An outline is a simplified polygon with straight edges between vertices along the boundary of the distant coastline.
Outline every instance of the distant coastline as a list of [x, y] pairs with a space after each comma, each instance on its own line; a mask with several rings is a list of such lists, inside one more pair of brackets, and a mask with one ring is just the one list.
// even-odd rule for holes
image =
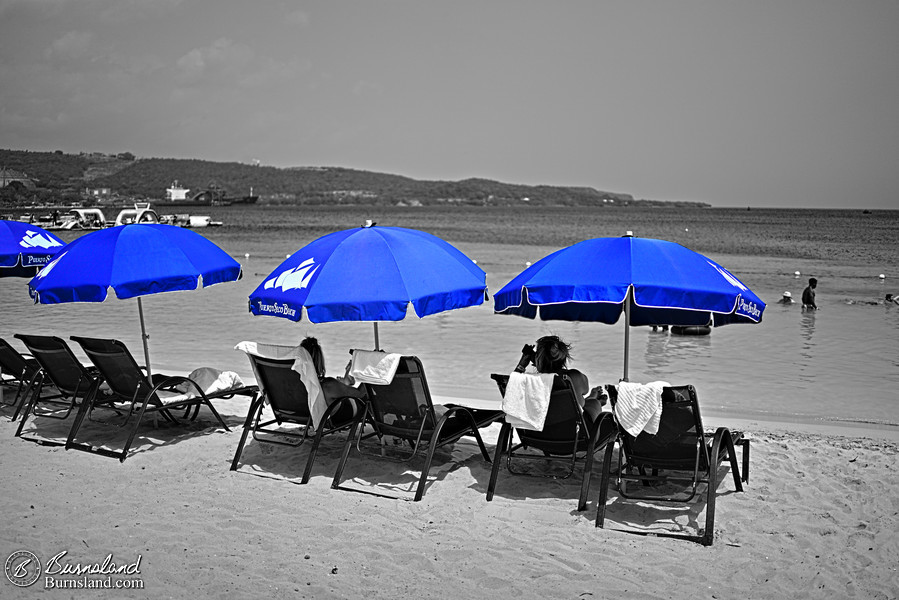
[[586, 206], [601, 208], [615, 208], [625, 206], [711, 208], [712, 204], [696, 201], [672, 201], [635, 198], [629, 193], [605, 191], [583, 186], [531, 185], [507, 183], [481, 178], [471, 178], [458, 181], [423, 181], [397, 175], [336, 167], [303, 167], [279, 168], [252, 164], [215, 162], [192, 159], [138, 158], [128, 152], [115, 155], [92, 153], [71, 154], [0, 149], [0, 167], [15, 171], [17, 177], [0, 189], [0, 206], [42, 203], [69, 205], [77, 201], [112, 202], [155, 201], [174, 178], [191, 189], [205, 189], [214, 186], [230, 190], [253, 190], [259, 204], [402, 206]]

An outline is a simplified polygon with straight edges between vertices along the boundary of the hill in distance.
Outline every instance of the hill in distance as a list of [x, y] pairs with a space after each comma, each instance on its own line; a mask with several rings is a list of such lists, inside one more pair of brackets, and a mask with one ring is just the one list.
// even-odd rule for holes
[[24, 172], [41, 188], [62, 195], [77, 195], [91, 188], [110, 188], [119, 198], [154, 199], [164, 197], [166, 188], [175, 181], [194, 192], [212, 188], [224, 189], [229, 196], [258, 195], [260, 204], [446, 205], [503, 206], [528, 204], [566, 206], [613, 206], [641, 205], [709, 207], [700, 202], [672, 202], [634, 199], [630, 194], [601, 191], [589, 187], [531, 186], [474, 178], [457, 181], [423, 181], [397, 175], [334, 167], [305, 167], [283, 168], [237, 163], [216, 162], [192, 159], [136, 158], [130, 154], [108, 155], [95, 153], [74, 155], [60, 152], [37, 152], [17, 150], [0, 150], [0, 167]]

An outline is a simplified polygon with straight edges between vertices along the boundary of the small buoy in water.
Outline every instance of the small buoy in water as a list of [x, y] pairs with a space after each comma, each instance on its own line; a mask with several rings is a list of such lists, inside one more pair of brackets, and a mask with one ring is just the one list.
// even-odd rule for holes
[[880, 274], [878, 278], [882, 280], [885, 279], [885, 274]]
[[245, 259], [248, 259], [250, 256], [249, 252], [244, 254]]
[[284, 257], [286, 258], [290, 258], [291, 254], [288, 254]]
[[795, 271], [794, 274], [795, 277], [799, 277], [801, 275], [800, 271]]
[[471, 261], [475, 264], [477, 264], [477, 260], [475, 260]]
[[529, 261], [528, 261], [524, 264], [526, 264], [526, 267], [530, 267], [532, 263]]
[[690, 230], [687, 228], [685, 228], [685, 232], [688, 232]]

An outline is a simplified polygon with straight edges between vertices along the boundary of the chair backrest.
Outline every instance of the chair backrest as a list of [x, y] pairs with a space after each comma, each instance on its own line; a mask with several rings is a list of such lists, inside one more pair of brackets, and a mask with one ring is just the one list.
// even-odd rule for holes
[[24, 356], [13, 347], [5, 340], [0, 337], [0, 371], [18, 380], [25, 380], [29, 379], [33, 376], [36, 369], [27, 362]]
[[[655, 434], [642, 432], [634, 438], [620, 427], [621, 439], [625, 454], [634, 461], [659, 464], [686, 463], [695, 459], [697, 440], [704, 439], [704, 431], [696, 391], [693, 385], [682, 385], [662, 388], [662, 412], [659, 423], [659, 431]], [[617, 388], [611, 385], [607, 387], [613, 410], [617, 402]], [[707, 468], [708, 464], [707, 452], [703, 451], [700, 456], [701, 468]], [[699, 446], [704, 450], [707, 444], [703, 443]]]
[[[140, 398], [151, 390], [153, 386], [124, 343], [113, 339], [104, 339], [73, 336], [70, 338], [79, 344], [89, 359], [97, 369], [113, 393], [125, 399], [134, 400]], [[150, 399], [150, 404], [160, 404], [159, 399], [154, 397]]]
[[[516, 429], [519, 439], [526, 445], [556, 453], [569, 453], [575, 440], [585, 442], [589, 435], [577, 395], [569, 378], [557, 375], [554, 379], [548, 408], [542, 431]], [[509, 376], [494, 374], [490, 376], [496, 381], [502, 395], [504, 395]]]
[[437, 424], [432, 401], [421, 360], [414, 356], [402, 356], [392, 381], [386, 385], [365, 384], [373, 418], [380, 424], [405, 429], [418, 431], [424, 425], [425, 430], [433, 429]]
[[247, 353], [256, 377], [260, 389], [267, 399], [272, 410], [279, 419], [283, 418], [298, 419], [311, 419], [307, 390], [301, 380], [299, 373], [292, 368], [296, 359], [273, 359]]
[[75, 356], [66, 342], [61, 338], [50, 336], [15, 334], [16, 338], [21, 340], [31, 354], [37, 361], [49, 381], [63, 393], [70, 395], [85, 395], [95, 379]]

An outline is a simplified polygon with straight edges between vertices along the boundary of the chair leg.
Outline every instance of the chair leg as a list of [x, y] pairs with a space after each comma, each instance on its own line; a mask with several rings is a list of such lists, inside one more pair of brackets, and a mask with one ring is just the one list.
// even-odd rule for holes
[[[718, 480], [718, 471], [717, 467], [719, 463], [717, 461], [710, 466], [707, 487], [706, 518], [705, 527], [701, 541], [704, 546], [710, 546], [713, 544], [714, 532], [714, 522]], [[734, 468], [736, 461], [732, 441], [729, 432], [725, 432], [721, 435], [716, 434], [712, 446], [712, 458], [718, 457], [720, 452], [720, 446], [722, 439], [729, 445], [729, 449], [731, 460], [731, 468]]]
[[748, 484], [749, 480], [750, 447], [750, 440], [744, 437], [740, 442], [742, 458], [742, 464], [743, 468], [741, 473], [743, 482]]
[[491, 474], [487, 489], [486, 500], [491, 501], [494, 495], [495, 488], [498, 477], [498, 473], [501, 466], [503, 455], [510, 443], [511, 439], [511, 426], [507, 423], [503, 423], [497, 440], [494, 458], [491, 470]]
[[[345, 466], [351, 449], [356, 442], [357, 430], [366, 417], [366, 411], [363, 411], [363, 414], [356, 418], [351, 427], [340, 458], [331, 486], [332, 489], [338, 489], [342, 474]], [[361, 439], [362, 433], [362, 429], [360, 429], [358, 435]]]
[[32, 411], [42, 391], [43, 378], [42, 376], [39, 380], [36, 375], [35, 379], [37, 380], [31, 395], [31, 397], [28, 401], [23, 403], [25, 409], [22, 415], [21, 419], [14, 435], [16, 437], [20, 437], [26, 421], [29, 415]]
[[239, 460], [247, 438], [250, 431], [253, 427], [253, 422], [258, 418], [256, 413], [261, 413], [265, 397], [264, 394], [257, 394], [248, 410], [244, 425], [242, 434], [233, 459], [231, 465], [230, 470], [237, 470]]
[[[218, 421], [227, 432], [231, 431], [226, 423], [208, 399], [204, 399], [201, 404], [205, 404], [208, 407]], [[198, 402], [193, 418], [195, 419], [199, 410], [199, 404]]]
[[312, 467], [320, 444], [323, 436], [324, 426], [323, 422], [316, 432], [316, 434], [312, 444], [301, 481], [301, 484], [307, 484], [311, 476]]
[[593, 465], [595, 457], [595, 453], [598, 449], [596, 448], [598, 432], [598, 428], [593, 431], [593, 433], [588, 441], [588, 450], [584, 460], [581, 490], [577, 510], [584, 511], [587, 503], [592, 475]]
[[742, 481], [741, 476], [739, 471], [739, 467], [732, 438], [728, 431], [724, 436], [724, 443], [726, 443], [730, 466], [734, 479], [736, 491], [741, 492], [743, 491]]
[[[15, 421], [18, 417], [20, 413], [27, 403], [28, 396], [39, 379], [42, 386], [42, 372], [38, 369], [34, 374], [23, 391], [21, 387], [16, 397], [16, 409], [10, 421]], [[18, 396], [21, 392], [21, 398]]]
[[424, 494], [428, 475], [433, 458], [437, 445], [433, 443], [433, 439], [436, 439], [439, 432], [435, 430], [434, 437], [429, 445], [422, 471], [416, 491], [414, 499], [416, 502], [421, 500]]
[[607, 501], [611, 475], [611, 461], [615, 446], [615, 442], [611, 441], [606, 446], [604, 455], [599, 495], [597, 503], [597, 513], [595, 526], [599, 528], [603, 528]]
[[90, 410], [93, 396], [92, 392], [88, 392], [88, 397], [83, 399], [76, 414], [73, 424], [69, 431], [65, 446], [66, 450], [71, 449], [76, 446], [74, 440], [83, 423], [84, 420]]
[[127, 457], [127, 454], [139, 428], [146, 410], [149, 399], [149, 394], [144, 401], [132, 427], [126, 442], [122, 451], [113, 455], [118, 458], [119, 458], [120, 462], [124, 462]]

